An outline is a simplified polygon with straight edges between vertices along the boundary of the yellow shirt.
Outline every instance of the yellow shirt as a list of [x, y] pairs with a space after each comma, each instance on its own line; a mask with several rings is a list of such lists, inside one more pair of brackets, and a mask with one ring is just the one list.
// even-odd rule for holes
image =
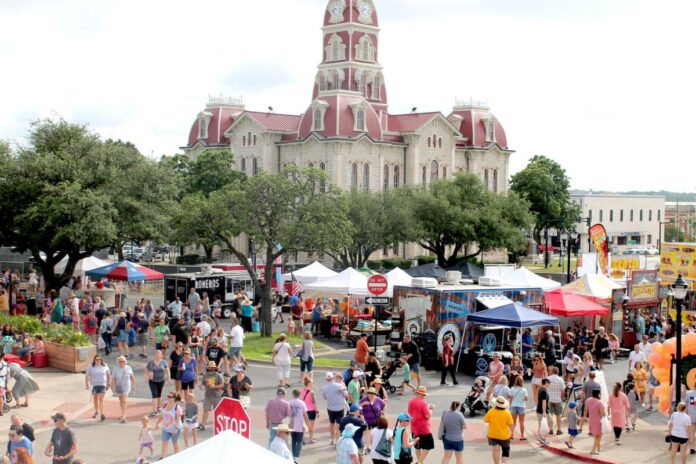
[[7, 293], [0, 295], [0, 311], [9, 311], [9, 298]]
[[493, 408], [488, 411], [484, 418], [484, 422], [489, 423], [488, 432], [488, 438], [503, 440], [507, 440], [511, 438], [511, 431], [510, 426], [514, 425], [511, 413], [506, 409], [501, 409]]

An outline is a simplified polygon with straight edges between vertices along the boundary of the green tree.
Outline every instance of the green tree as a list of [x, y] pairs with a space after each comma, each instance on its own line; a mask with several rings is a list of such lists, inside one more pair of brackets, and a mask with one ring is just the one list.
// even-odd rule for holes
[[348, 218], [352, 226], [350, 236], [350, 243], [335, 250], [328, 250], [327, 254], [337, 261], [343, 267], [352, 267], [357, 268], [364, 267], [368, 259], [372, 253], [399, 242], [409, 240], [412, 235], [413, 223], [410, 212], [404, 197], [392, 191], [378, 193], [358, 192], [344, 193], [348, 206]]
[[556, 162], [544, 156], [537, 155], [533, 157], [523, 170], [512, 176], [510, 188], [530, 203], [531, 210], [535, 217], [534, 225], [532, 233], [536, 242], [541, 244], [541, 231], [547, 228], [566, 228], [574, 224], [577, 220], [580, 210], [578, 205], [570, 200], [569, 188], [570, 181], [564, 169]]
[[413, 236], [426, 249], [434, 253], [440, 266], [447, 267], [452, 266], [463, 260], [478, 256], [481, 252], [495, 248], [506, 247], [516, 249], [524, 245], [524, 237], [523, 228], [531, 226], [531, 217], [528, 203], [515, 194], [497, 195], [488, 191], [477, 176], [470, 174], [457, 174], [454, 179], [434, 182], [428, 190], [410, 190], [405, 193], [410, 199], [410, 203], [417, 230]]
[[[326, 181], [326, 175], [319, 169], [302, 169], [290, 166], [278, 174], [269, 174], [262, 172], [253, 177], [238, 181], [210, 194], [207, 199], [201, 196], [196, 200], [200, 219], [207, 225], [212, 238], [220, 241], [229, 252], [236, 256], [249, 273], [261, 302], [260, 316], [263, 336], [270, 336], [272, 331], [271, 312], [272, 280], [275, 260], [286, 253], [311, 250], [322, 252], [338, 248], [350, 242], [351, 225], [347, 218], [347, 205], [342, 193], [333, 187], [326, 193], [319, 193], [319, 184]], [[255, 244], [259, 264], [265, 264], [264, 272], [259, 276], [242, 248], [238, 246], [233, 238], [243, 233]]]
[[679, 228], [676, 224], [671, 223], [667, 223], [664, 227], [665, 242], [683, 242], [687, 241], [687, 237], [684, 231]]

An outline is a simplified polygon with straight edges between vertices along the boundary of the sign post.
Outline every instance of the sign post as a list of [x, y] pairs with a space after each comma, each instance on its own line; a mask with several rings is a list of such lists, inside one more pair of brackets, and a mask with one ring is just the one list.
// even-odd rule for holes
[[[378, 297], [386, 292], [388, 287], [387, 278], [380, 274], [376, 274], [369, 277], [367, 283], [367, 288], [370, 293]], [[377, 352], [377, 323], [378, 323], [376, 311], [373, 313], [374, 323], [373, 337], [374, 341], [374, 351]], [[367, 298], [366, 301], [369, 305], [374, 303], [367, 301], [371, 299], [376, 304], [375, 300], [380, 300], [376, 298]]]
[[214, 434], [216, 435], [227, 430], [232, 430], [250, 440], [250, 419], [246, 411], [239, 400], [224, 397], [219, 403], [214, 410]]

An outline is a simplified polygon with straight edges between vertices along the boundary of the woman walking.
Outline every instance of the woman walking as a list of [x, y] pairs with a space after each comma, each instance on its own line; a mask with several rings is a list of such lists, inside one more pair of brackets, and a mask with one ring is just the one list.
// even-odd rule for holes
[[394, 456], [396, 464], [411, 464], [413, 460], [413, 450], [420, 440], [420, 437], [416, 437], [413, 441], [411, 440], [412, 436], [410, 432], [410, 426], [411, 416], [406, 413], [401, 413], [397, 419], [397, 426], [395, 427], [394, 438]]
[[649, 375], [647, 371], [643, 367], [643, 362], [637, 361], [634, 367], [633, 374], [637, 392], [639, 393], [640, 403], [644, 408], [645, 404], [645, 397], [648, 385]]
[[[16, 403], [14, 408], [25, 407], [29, 407], [29, 399], [30, 395], [36, 392], [40, 389], [38, 384], [29, 372], [21, 367], [18, 363], [12, 362], [9, 366], [10, 375], [16, 380], [11, 390]], [[19, 403], [22, 398], [23, 402]]]
[[131, 366], [127, 365], [127, 359], [123, 356], [119, 356], [117, 359], [118, 365], [113, 370], [111, 379], [112, 381], [112, 390], [117, 397], [118, 397], [121, 410], [121, 415], [120, 419], [121, 423], [125, 423], [127, 410], [128, 397], [131, 391], [136, 392], [136, 383]]
[[184, 346], [183, 342], [177, 342], [175, 349], [170, 353], [170, 361], [169, 366], [170, 372], [170, 376], [175, 382], [175, 389], [176, 393], [180, 395], [182, 390], [181, 379], [179, 373], [179, 366], [180, 362], [183, 358], [184, 353]]
[[536, 354], [533, 359], [532, 371], [532, 375], [533, 397], [536, 400], [538, 396], [538, 392], [541, 385], [542, 380], [548, 376], [548, 372], [547, 367], [540, 354]]
[[454, 352], [452, 345], [453, 343], [451, 335], [447, 335], [444, 339], [443, 344], [443, 350], [441, 359], [442, 367], [441, 376], [441, 380], [440, 385], [445, 386], [447, 385], [445, 381], [448, 373], [449, 373], [452, 379], [453, 385], [458, 385], [455, 375]]
[[313, 379], [314, 345], [312, 338], [312, 333], [308, 331], [304, 332], [304, 336], [300, 360], [300, 368], [301, 374], [300, 378], [303, 379], [305, 378], [305, 371], [307, 372], [307, 376]]
[[307, 443], [311, 444], [316, 443], [314, 436], [314, 431], [315, 421], [317, 417], [318, 411], [315, 395], [313, 391], [313, 379], [309, 377], [305, 377], [303, 381], [304, 387], [301, 392], [301, 398], [307, 407], [308, 425], [308, 434], [309, 434]]
[[108, 367], [104, 362], [100, 355], [96, 355], [93, 359], [92, 363], [87, 368], [85, 376], [85, 389], [89, 390], [91, 384], [91, 391], [94, 407], [94, 413], [92, 417], [96, 419], [99, 415], [101, 421], [105, 421], [104, 406], [104, 399], [105, 393], [111, 383], [111, 374]]
[[393, 431], [388, 428], [388, 421], [385, 415], [381, 415], [377, 423], [377, 426], [370, 431], [371, 440], [375, 445], [370, 452], [370, 457], [372, 460], [373, 464], [390, 464], [392, 453]]
[[[376, 427], [379, 419], [385, 412], [386, 408], [386, 404], [382, 399], [377, 396], [377, 393], [374, 387], [370, 387], [365, 396], [361, 398], [359, 404], [362, 409], [363, 418], [367, 425], [368, 431]], [[371, 438], [371, 434], [365, 435], [366, 441], [366, 451], [369, 452], [372, 447]]]
[[100, 324], [99, 332], [104, 343], [104, 353], [106, 357], [111, 353], [112, 343], [112, 335], [114, 328], [113, 323], [114, 325], [113, 319], [111, 313], [107, 312], [102, 320]]
[[443, 442], [444, 454], [441, 464], [448, 464], [454, 454], [456, 464], [463, 464], [464, 432], [466, 425], [464, 416], [459, 410], [461, 403], [453, 400], [449, 410], [443, 412], [438, 435]]
[[595, 337], [593, 343], [593, 351], [595, 355], [597, 362], [597, 368], [602, 371], [604, 366], [604, 361], [609, 350], [609, 345], [608, 341], [604, 327], [600, 327], [598, 333]]
[[615, 445], [621, 445], [620, 436], [627, 422], [627, 411], [629, 410], [630, 406], [627, 396], [622, 390], [622, 386], [620, 382], [616, 382], [613, 387], [613, 391], [608, 400], [608, 407], [615, 438]]
[[162, 393], [165, 383], [169, 383], [171, 380], [170, 373], [167, 362], [163, 358], [162, 352], [157, 349], [154, 353], [153, 359], [146, 364], [145, 369], [145, 378], [147, 381], [151, 393], [153, 410], [150, 412], [150, 416], [155, 417], [160, 407]]
[[183, 426], [182, 423], [183, 411], [180, 405], [181, 397], [175, 391], [168, 394], [166, 404], [160, 409], [160, 415], [156, 424], [155, 429], [159, 428], [160, 424], [163, 422], [161, 440], [162, 438], [161, 453], [161, 458], [165, 458], [167, 455], [168, 444], [171, 440], [174, 452], [175, 453], [179, 452], [178, 440]]
[[595, 455], [599, 455], [601, 450], [602, 428], [601, 424], [603, 417], [607, 415], [605, 409], [600, 399], [600, 390], [593, 390], [591, 398], [587, 399], [583, 410], [583, 415], [587, 418], [589, 425], [589, 432], [593, 437], [593, 446], [590, 454]]
[[280, 387], [290, 387], [289, 379], [290, 379], [291, 358], [292, 348], [287, 341], [285, 333], [280, 335], [273, 349], [272, 358], [272, 363], [276, 366], [278, 381]]
[[669, 422], [669, 438], [671, 443], [670, 448], [670, 463], [674, 464], [675, 462], [677, 451], [680, 450], [680, 455], [682, 464], [686, 464], [687, 452], [688, 448], [687, 444], [692, 434], [692, 430], [693, 426], [689, 417], [686, 413], [686, 403], [680, 402], [677, 406], [676, 411], [671, 416]]
[[115, 323], [114, 334], [117, 338], [117, 345], [119, 352], [122, 357], [126, 357], [129, 355], [128, 346], [128, 323], [126, 319], [126, 312], [120, 312], [118, 318]]
[[525, 368], [524, 367], [519, 356], [520, 355], [514, 355], [509, 368], [509, 372], [508, 377], [509, 385], [515, 385], [515, 379], [517, 376], [524, 377]]
[[525, 425], [526, 403], [528, 399], [528, 393], [524, 386], [524, 380], [522, 376], [517, 376], [514, 385], [510, 391], [509, 398], [510, 406], [510, 410], [513, 420], [512, 434], [510, 438], [514, 438], [515, 423], [518, 423], [520, 430], [520, 440], [526, 440], [525, 431]]
[[289, 402], [291, 414], [290, 420], [291, 434], [291, 446], [292, 452], [295, 462], [299, 462], [303, 441], [304, 431], [308, 426], [309, 420], [305, 403], [300, 398], [300, 390], [294, 389], [292, 393], [293, 399]]
[[185, 348], [183, 352], [183, 356], [179, 364], [178, 370], [181, 383], [181, 388], [185, 396], [188, 391], [195, 392], [196, 381], [198, 372], [197, 361], [193, 356], [189, 348]]
[[50, 290], [50, 298], [53, 302], [50, 311], [51, 317], [49, 322], [59, 324], [63, 322], [63, 318], [64, 312], [63, 305], [61, 300], [58, 296], [56, 290]]
[[509, 405], [508, 401], [502, 397], [497, 397], [492, 403], [493, 408], [488, 411], [484, 418], [484, 422], [488, 423], [488, 430], [487, 435], [488, 443], [492, 448], [492, 457], [495, 464], [507, 463], [510, 453], [511, 424], [513, 425], [512, 415], [508, 409]]

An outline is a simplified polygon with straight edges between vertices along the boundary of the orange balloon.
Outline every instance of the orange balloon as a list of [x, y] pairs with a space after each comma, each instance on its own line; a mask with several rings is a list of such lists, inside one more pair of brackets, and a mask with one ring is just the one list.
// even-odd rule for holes
[[662, 354], [664, 351], [664, 347], [662, 343], [658, 342], [655, 342], [651, 344], [651, 352], [654, 353]]
[[659, 364], [661, 359], [664, 357], [661, 354], [654, 352], [649, 356], [648, 360], [649, 364], [654, 366]]
[[663, 352], [672, 355], [672, 354], [676, 354], [676, 338], [672, 338], [668, 340], [663, 344]]

